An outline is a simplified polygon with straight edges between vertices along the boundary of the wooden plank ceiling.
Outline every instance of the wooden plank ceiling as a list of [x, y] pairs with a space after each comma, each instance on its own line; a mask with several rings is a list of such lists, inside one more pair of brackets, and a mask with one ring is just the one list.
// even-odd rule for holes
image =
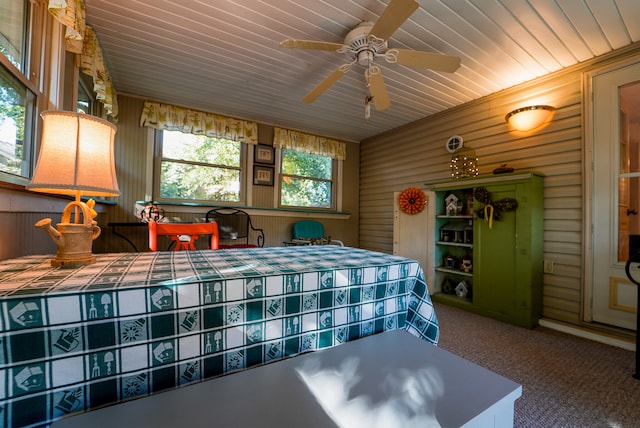
[[364, 117], [364, 103], [367, 93], [362, 66], [356, 66], [313, 103], [305, 104], [301, 100], [307, 93], [345, 61], [344, 55], [333, 52], [279, 48], [280, 41], [290, 38], [342, 43], [346, 34], [362, 21], [376, 22], [390, 0], [86, 0], [87, 20], [97, 33], [117, 92], [346, 140], [357, 141], [636, 42], [640, 40], [640, 0], [419, 0], [420, 6], [389, 39], [389, 47], [426, 51], [460, 57], [462, 66], [454, 73], [444, 73], [375, 61], [382, 69], [392, 106], [383, 112], [372, 109], [369, 120]]

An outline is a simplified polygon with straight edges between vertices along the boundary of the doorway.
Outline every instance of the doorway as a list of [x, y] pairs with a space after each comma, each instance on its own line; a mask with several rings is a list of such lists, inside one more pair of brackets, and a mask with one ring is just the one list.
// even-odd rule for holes
[[593, 322], [634, 330], [636, 326], [637, 287], [628, 280], [625, 273], [625, 265], [631, 254], [640, 250], [640, 62], [593, 74], [592, 79], [593, 100], [592, 111], [592, 149], [593, 157], [592, 192], [592, 263], [593, 267], [591, 313]]

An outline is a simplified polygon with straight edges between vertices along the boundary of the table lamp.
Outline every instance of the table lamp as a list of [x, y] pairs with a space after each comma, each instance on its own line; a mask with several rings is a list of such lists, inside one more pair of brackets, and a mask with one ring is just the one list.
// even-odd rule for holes
[[117, 127], [108, 121], [81, 113], [62, 111], [46, 111], [41, 114], [43, 121], [41, 144], [36, 169], [27, 189], [45, 193], [71, 195], [75, 196], [75, 200], [69, 203], [63, 211], [61, 222], [57, 224], [57, 229], [51, 225], [51, 219], [47, 218], [36, 222], [36, 226], [46, 231], [57, 246], [57, 255], [51, 262], [53, 267], [78, 267], [94, 263], [96, 259], [92, 252], [92, 243], [100, 234], [100, 228], [94, 218], [97, 214], [93, 209], [95, 202], [90, 200], [86, 203], [80, 200], [81, 196], [116, 196], [120, 194], [116, 178], [114, 156], [114, 137]]

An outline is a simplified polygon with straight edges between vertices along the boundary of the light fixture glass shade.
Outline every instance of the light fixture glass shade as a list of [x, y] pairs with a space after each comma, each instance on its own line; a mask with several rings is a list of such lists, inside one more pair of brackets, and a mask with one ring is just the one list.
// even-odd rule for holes
[[41, 114], [43, 121], [41, 146], [34, 176], [27, 188], [31, 190], [48, 193], [73, 195], [77, 198], [84, 195], [91, 196], [116, 196], [120, 194], [115, 172], [114, 149], [114, 139], [116, 127], [108, 121], [81, 113], [58, 111], [46, 111]]
[[506, 122], [514, 129], [520, 131], [529, 131], [535, 129], [550, 120], [555, 110], [554, 107], [546, 105], [535, 105], [526, 107], [519, 108], [508, 113], [505, 117]]

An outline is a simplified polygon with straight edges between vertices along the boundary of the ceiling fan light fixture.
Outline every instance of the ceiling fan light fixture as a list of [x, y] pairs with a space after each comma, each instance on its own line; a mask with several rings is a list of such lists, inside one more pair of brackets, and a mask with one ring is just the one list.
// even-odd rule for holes
[[548, 105], [534, 105], [532, 106], [522, 107], [509, 112], [505, 117], [505, 121], [514, 129], [520, 131], [530, 131], [538, 128], [549, 121], [553, 115], [556, 108]]

